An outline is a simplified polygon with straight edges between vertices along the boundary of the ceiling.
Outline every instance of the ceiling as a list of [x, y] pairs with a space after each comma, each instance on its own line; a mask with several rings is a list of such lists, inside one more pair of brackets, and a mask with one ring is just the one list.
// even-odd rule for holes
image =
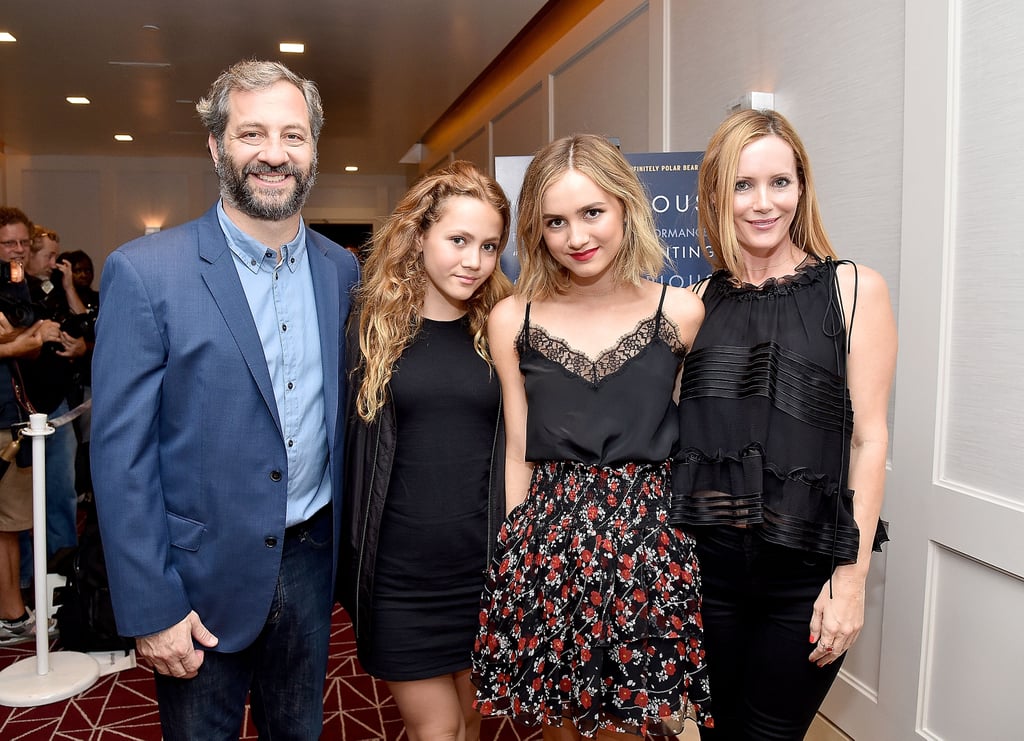
[[[206, 137], [193, 105], [223, 68], [248, 56], [279, 60], [320, 86], [327, 121], [320, 139], [320, 171], [336, 172], [353, 163], [368, 175], [410, 174], [398, 161], [545, 4], [544, 0], [133, 0], [7, 0], [0, 9], [0, 29], [16, 36], [17, 43], [0, 43], [0, 143], [7, 154], [121, 156], [205, 156]], [[305, 54], [281, 54], [279, 42], [304, 42]], [[70, 95], [88, 96], [92, 104], [78, 107], [64, 101]], [[133, 135], [133, 142], [119, 144], [112, 137], [121, 131]]]

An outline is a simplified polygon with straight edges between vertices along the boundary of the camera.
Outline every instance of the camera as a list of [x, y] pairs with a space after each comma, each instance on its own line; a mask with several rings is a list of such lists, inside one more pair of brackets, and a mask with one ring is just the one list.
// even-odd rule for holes
[[12, 260], [8, 262], [0, 262], [0, 283], [20, 283], [24, 282], [24, 268], [21, 262], [16, 260]]
[[[0, 262], [0, 310], [12, 326], [21, 328], [30, 326], [36, 321], [37, 313], [35, 309], [28, 299], [27, 290], [24, 286], [25, 278], [24, 268], [21, 262], [13, 260], [9, 262]], [[7, 287], [9, 286], [20, 286], [16, 289]]]
[[[27, 289], [23, 288], [9, 290], [7, 286], [24, 285], [25, 277], [23, 265], [19, 261], [0, 262], [0, 310], [12, 326], [22, 328], [29, 327], [39, 319], [56, 321], [63, 332], [76, 339], [84, 337], [91, 340], [94, 329], [95, 318], [92, 313], [74, 314], [68, 309], [66, 299], [63, 300], [62, 275], [59, 270], [53, 271], [50, 280], [51, 287], [47, 296], [40, 301], [34, 303], [29, 300]], [[61, 343], [46, 343], [43, 349], [61, 350]]]

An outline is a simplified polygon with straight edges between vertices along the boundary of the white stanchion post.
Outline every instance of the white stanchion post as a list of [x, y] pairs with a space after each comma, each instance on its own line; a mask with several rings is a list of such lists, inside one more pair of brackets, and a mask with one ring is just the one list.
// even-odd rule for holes
[[36, 612], [36, 647], [37, 675], [42, 676], [49, 674], [49, 618], [50, 596], [46, 587], [47, 562], [46, 551], [46, 486], [45, 451], [46, 437], [54, 433], [54, 429], [47, 424], [47, 414], [31, 414], [29, 427], [32, 447], [33, 535], [33, 571]]
[[47, 587], [45, 467], [45, 438], [54, 433], [54, 428], [49, 426], [46, 414], [31, 414], [29, 428], [22, 433], [32, 439], [34, 560], [34, 581], [36, 601], [36, 658], [19, 661], [0, 672], [0, 704], [15, 707], [30, 707], [63, 700], [78, 694], [91, 686], [99, 676], [99, 665], [92, 656], [75, 652], [60, 652], [50, 655], [48, 634], [50, 605], [50, 595]]

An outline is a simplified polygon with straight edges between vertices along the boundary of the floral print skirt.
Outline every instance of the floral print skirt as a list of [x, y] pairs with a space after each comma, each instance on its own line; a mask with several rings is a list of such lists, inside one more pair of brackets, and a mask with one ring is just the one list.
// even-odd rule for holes
[[560, 725], [567, 719], [583, 735], [592, 736], [602, 727], [642, 735], [675, 735], [681, 732], [685, 716], [710, 727], [709, 686], [704, 658], [700, 609], [700, 575], [692, 538], [667, 524], [669, 464], [628, 464], [614, 469], [562, 461], [536, 463], [528, 496], [503, 523], [482, 598], [479, 631], [473, 654], [473, 680], [477, 690], [476, 708], [484, 715], [506, 715], [527, 726]]

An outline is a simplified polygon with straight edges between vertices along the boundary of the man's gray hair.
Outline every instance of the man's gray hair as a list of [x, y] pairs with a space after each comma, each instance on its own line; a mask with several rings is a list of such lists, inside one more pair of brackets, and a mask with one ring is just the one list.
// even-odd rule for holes
[[281, 81], [287, 81], [294, 85], [303, 93], [307, 107], [313, 144], [317, 142], [324, 120], [321, 98], [315, 83], [300, 77], [279, 62], [250, 59], [241, 61], [224, 70], [211, 86], [206, 96], [197, 103], [196, 109], [205, 126], [218, 142], [222, 144], [230, 111], [230, 93], [234, 91], [256, 91], [263, 90]]

